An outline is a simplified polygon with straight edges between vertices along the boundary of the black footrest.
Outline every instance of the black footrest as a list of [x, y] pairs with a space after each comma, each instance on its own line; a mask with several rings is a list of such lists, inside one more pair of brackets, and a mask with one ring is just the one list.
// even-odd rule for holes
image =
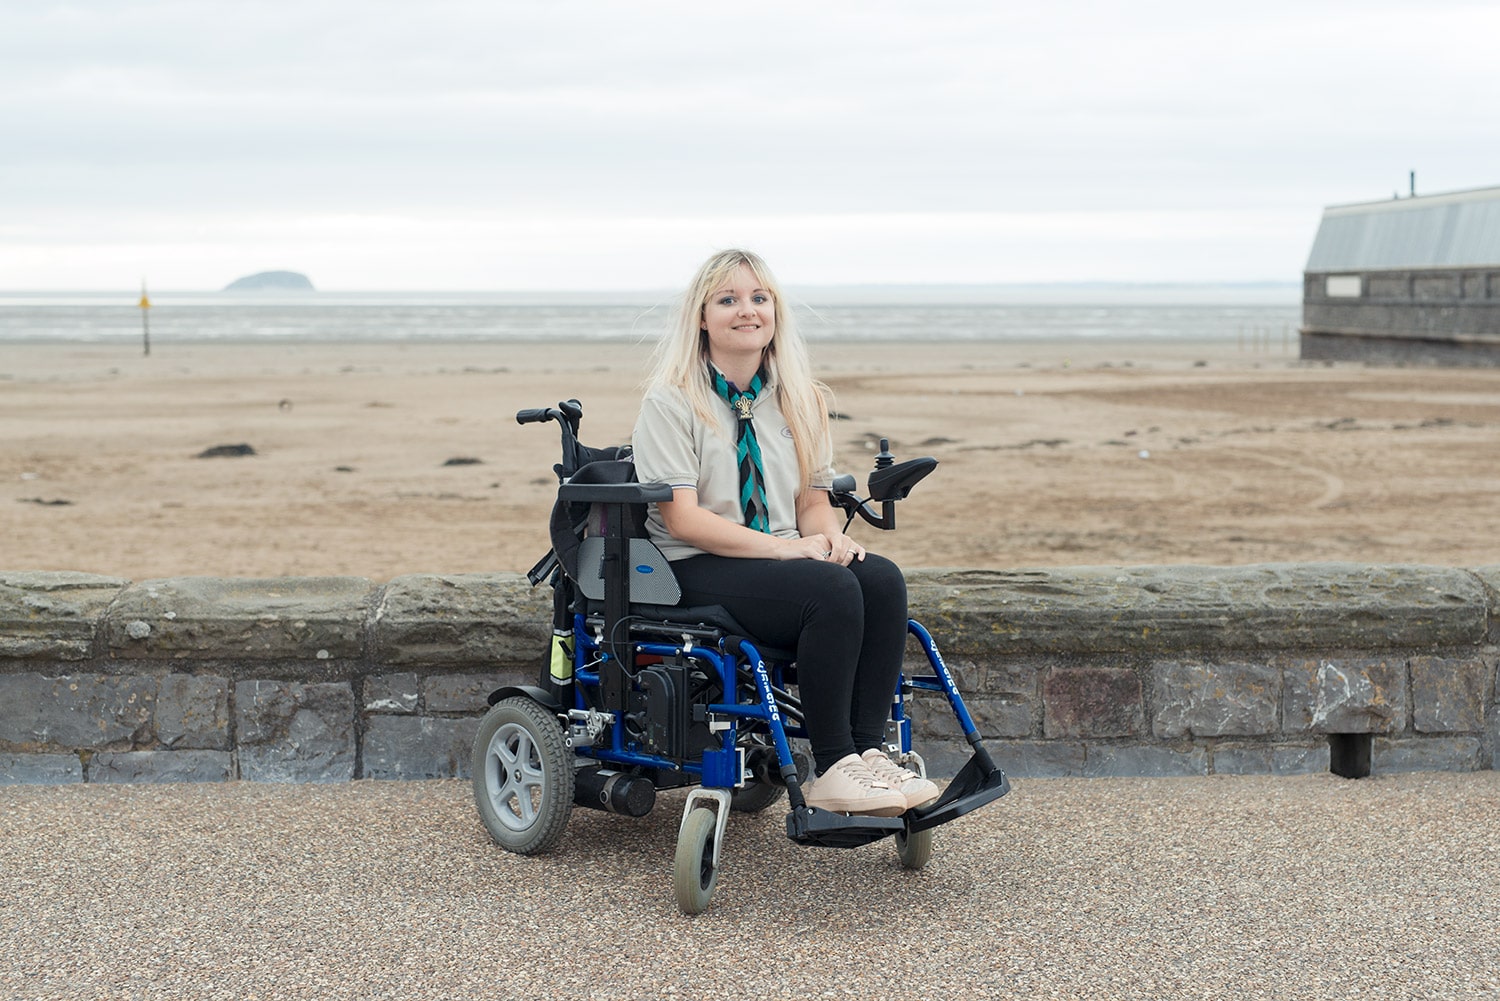
[[787, 814], [787, 836], [799, 844], [835, 848], [853, 848], [862, 846], [902, 831], [905, 824], [900, 817], [887, 818], [859, 815], [845, 815], [809, 807], [804, 807]]
[[1011, 789], [1003, 770], [981, 765], [977, 755], [970, 759], [955, 777], [941, 796], [929, 806], [908, 811], [905, 816], [907, 829], [912, 832], [926, 830], [948, 822], [1006, 795]]

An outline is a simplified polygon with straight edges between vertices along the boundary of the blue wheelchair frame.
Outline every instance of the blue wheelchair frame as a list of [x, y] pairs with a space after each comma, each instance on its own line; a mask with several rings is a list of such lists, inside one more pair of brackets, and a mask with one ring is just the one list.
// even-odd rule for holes
[[[784, 720], [777, 693], [785, 697], [788, 687], [785, 678], [793, 666], [785, 661], [767, 661], [756, 644], [747, 638], [725, 637], [738, 648], [726, 651], [709, 646], [640, 642], [633, 646], [637, 657], [693, 657], [713, 666], [722, 691], [736, 690], [740, 658], [749, 665], [758, 699], [753, 702], [714, 702], [702, 706], [705, 716], [723, 718], [722, 748], [703, 751], [699, 761], [679, 760], [643, 752], [628, 729], [624, 713], [614, 713], [607, 747], [575, 747], [575, 754], [620, 766], [673, 770], [697, 778], [704, 788], [732, 789], [743, 784], [745, 773], [744, 748], [739, 746], [739, 720], [756, 721], [769, 728], [778, 760], [784, 767], [793, 760], [790, 739], [808, 737], [805, 727]], [[899, 677], [890, 717], [897, 739], [889, 749], [907, 757], [912, 751], [911, 719], [905, 707], [910, 691], [926, 691], [943, 695], [977, 757], [989, 758], [979, 733], [931, 634], [916, 619], [908, 619], [908, 633], [918, 640], [934, 673], [927, 676]], [[602, 684], [602, 673], [596, 666], [607, 662], [610, 656], [588, 631], [586, 616], [576, 615], [575, 620], [575, 710], [587, 711]], [[934, 805], [915, 812], [908, 822], [890, 826], [890, 832], [909, 826], [914, 830], [925, 830], [954, 818], [1008, 791], [1008, 784], [990, 759], [979, 766], [1002, 777], [992, 785], [998, 795], [951, 810], [940, 810]]]
[[[784, 789], [791, 809], [786, 818], [787, 836], [800, 844], [852, 848], [894, 835], [904, 865], [920, 869], [931, 853], [931, 830], [1007, 794], [1010, 783], [991, 758], [932, 637], [916, 619], [906, 625], [926, 655], [932, 674], [900, 678], [892, 699], [887, 749], [926, 773], [920, 756], [913, 754], [908, 698], [917, 690], [943, 695], [974, 753], [936, 801], [891, 818], [834, 814], [808, 806], [801, 788], [806, 769], [790, 742], [807, 735], [796, 696], [794, 654], [762, 647], [719, 610], [637, 605], [630, 600], [629, 508], [672, 497], [664, 484], [569, 482], [588, 457], [575, 438], [582, 407], [569, 400], [557, 409], [520, 412], [518, 423], [558, 420], [563, 429], [564, 462], [558, 466], [560, 503], [595, 505], [604, 511], [603, 602], [573, 601], [571, 678], [544, 673], [541, 686], [510, 686], [494, 691], [474, 747], [474, 790], [482, 819], [501, 846], [525, 853], [548, 849], [560, 834], [569, 804], [640, 816], [653, 808], [656, 790], [695, 785], [684, 807], [674, 872], [678, 904], [688, 914], [706, 908], [715, 883], [728, 813], [747, 786], [765, 784], [751, 809], [762, 809]], [[903, 478], [883, 446], [871, 484], [886, 466], [899, 481], [878, 499], [885, 509], [880, 515], [852, 494], [852, 478], [832, 495], [835, 503], [881, 528], [895, 527], [894, 505], [936, 462], [918, 459], [901, 466], [924, 465]], [[534, 808], [550, 813], [554, 821], [545, 837], [519, 840], [508, 835], [524, 830]], [[534, 585], [549, 576], [558, 587], [562, 571], [551, 553], [530, 574]], [[547, 775], [554, 787], [570, 791], [573, 804], [547, 803]], [[519, 789], [539, 793], [542, 807], [521, 800]], [[556, 720], [562, 736], [549, 730], [548, 718]]]

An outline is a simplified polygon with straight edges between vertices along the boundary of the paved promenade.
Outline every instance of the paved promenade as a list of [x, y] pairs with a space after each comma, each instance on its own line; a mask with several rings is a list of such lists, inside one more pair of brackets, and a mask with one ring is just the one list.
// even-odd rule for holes
[[732, 819], [715, 903], [696, 919], [678, 914], [671, 892], [672, 851], [683, 794], [663, 795], [652, 816], [636, 821], [576, 809], [558, 853], [529, 860], [494, 849], [475, 820], [467, 782], [29, 787], [0, 787], [0, 998], [528, 999], [533, 998], [1170, 998], [1500, 998], [1500, 774], [1387, 775], [1353, 783], [1328, 776], [1016, 781], [1012, 796], [940, 830], [932, 863], [920, 873], [902, 871], [888, 842], [853, 851], [805, 850], [784, 839], [781, 810]]

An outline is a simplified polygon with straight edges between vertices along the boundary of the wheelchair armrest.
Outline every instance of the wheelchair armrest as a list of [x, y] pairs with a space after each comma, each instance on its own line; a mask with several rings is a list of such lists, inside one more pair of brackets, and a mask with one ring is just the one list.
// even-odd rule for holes
[[559, 499], [571, 503], [640, 504], [655, 502], [670, 502], [674, 492], [669, 484], [657, 483], [580, 484], [565, 483], [559, 487]]

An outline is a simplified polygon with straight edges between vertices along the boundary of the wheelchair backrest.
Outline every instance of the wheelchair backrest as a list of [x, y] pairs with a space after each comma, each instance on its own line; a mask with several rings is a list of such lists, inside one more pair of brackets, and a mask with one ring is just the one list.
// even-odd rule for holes
[[[619, 506], [565, 502], [560, 497], [554, 506], [549, 528], [553, 547], [564, 572], [586, 599], [602, 600], [604, 588], [602, 569], [604, 550], [602, 537], [606, 534], [611, 510], [624, 512], [624, 521], [618, 531], [629, 540], [630, 590], [632, 601], [666, 605], [677, 604], [681, 593], [669, 563], [646, 537], [646, 506], [642, 504]], [[569, 475], [559, 466], [556, 472], [570, 484], [613, 484], [638, 482], [629, 445], [603, 450], [579, 448], [590, 459]]]

